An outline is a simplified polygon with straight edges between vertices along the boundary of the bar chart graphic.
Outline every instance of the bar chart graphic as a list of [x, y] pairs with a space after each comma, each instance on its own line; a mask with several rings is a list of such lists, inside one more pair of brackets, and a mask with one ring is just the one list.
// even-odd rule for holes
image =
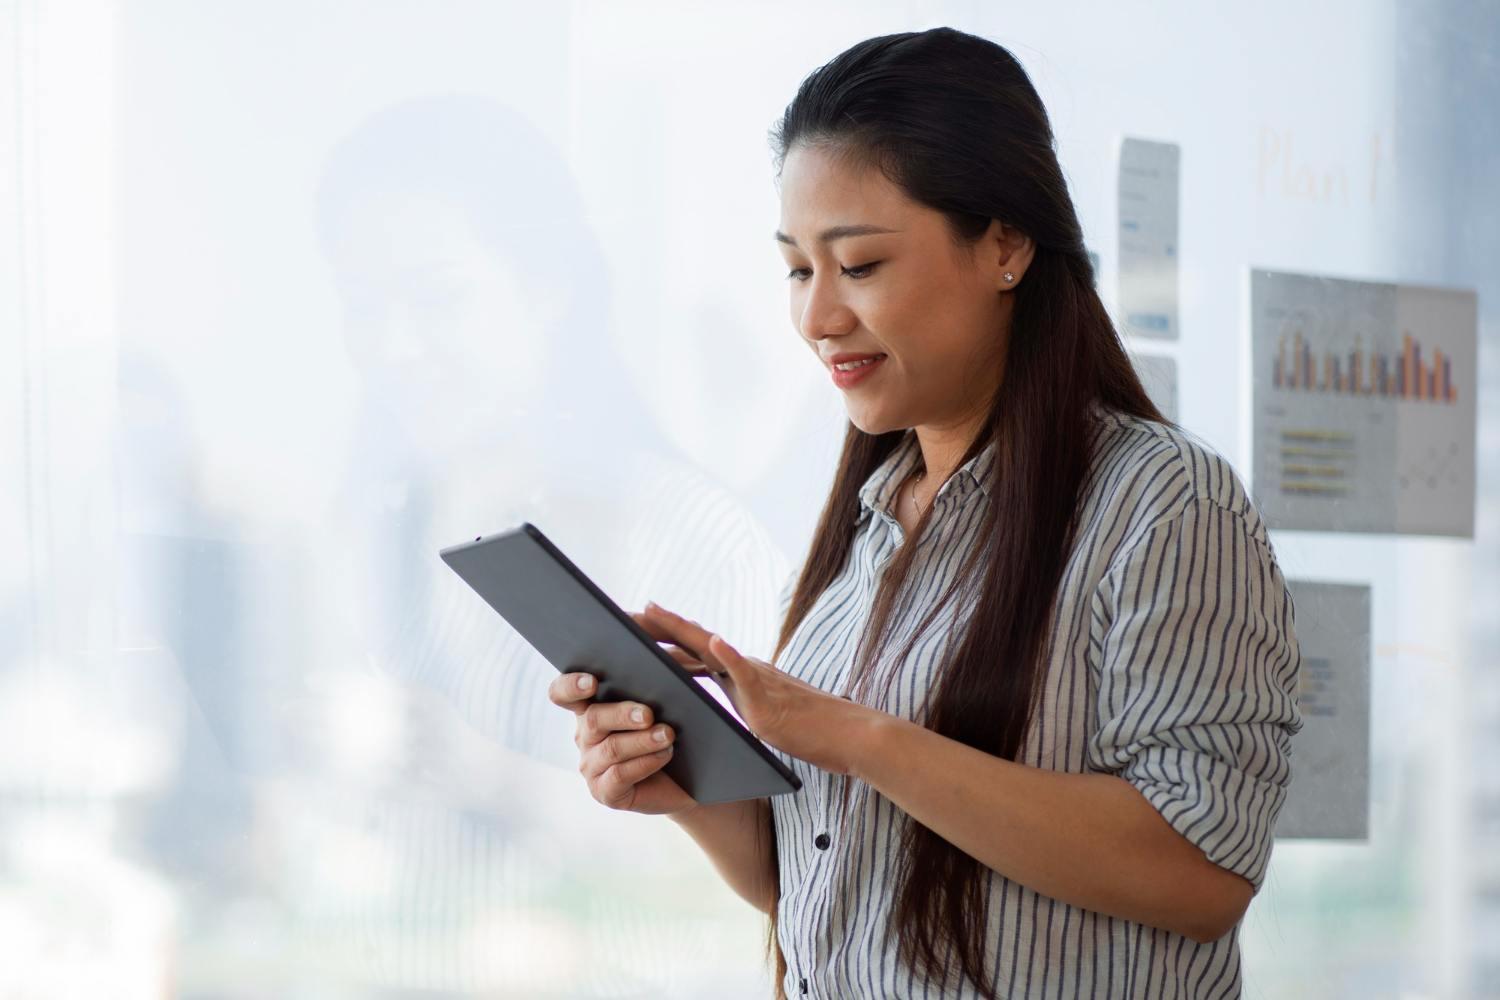
[[1254, 489], [1270, 524], [1278, 528], [1473, 536], [1474, 470], [1477, 331], [1477, 299], [1470, 291], [1345, 280], [1256, 270], [1250, 276], [1254, 467]]
[[1421, 342], [1408, 331], [1403, 333], [1401, 349], [1395, 356], [1367, 351], [1357, 335], [1354, 348], [1346, 353], [1316, 352], [1300, 330], [1295, 330], [1290, 345], [1285, 337], [1279, 338], [1271, 375], [1274, 388], [1351, 395], [1377, 396], [1451, 404], [1457, 402], [1457, 389], [1453, 382], [1452, 359], [1440, 349], [1433, 349], [1425, 359]]

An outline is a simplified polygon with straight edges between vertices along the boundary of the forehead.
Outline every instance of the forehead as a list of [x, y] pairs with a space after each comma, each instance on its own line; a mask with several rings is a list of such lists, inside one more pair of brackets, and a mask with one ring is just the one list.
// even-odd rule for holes
[[801, 246], [816, 233], [832, 227], [865, 225], [904, 231], [923, 224], [942, 223], [941, 214], [911, 199], [879, 169], [827, 148], [799, 146], [789, 152], [783, 165], [780, 182], [781, 206], [781, 232], [797, 240]]
[[457, 202], [435, 194], [402, 192], [378, 195], [353, 205], [345, 218], [333, 254], [340, 268], [356, 270], [408, 267], [440, 261], [461, 260], [488, 255], [488, 250], [471, 215]]

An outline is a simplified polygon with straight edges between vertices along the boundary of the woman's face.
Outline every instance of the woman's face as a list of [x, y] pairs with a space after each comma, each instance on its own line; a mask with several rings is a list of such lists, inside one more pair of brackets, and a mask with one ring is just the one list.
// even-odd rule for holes
[[851, 422], [871, 435], [904, 428], [963, 429], [983, 415], [999, 385], [1011, 307], [1009, 291], [1019, 282], [1032, 255], [1032, 241], [998, 222], [972, 247], [957, 244], [943, 214], [911, 199], [880, 171], [823, 148], [796, 147], [788, 154], [781, 174], [781, 220], [777, 240], [790, 270], [792, 322], [842, 393]]
[[469, 216], [457, 205], [442, 198], [414, 194], [379, 197], [351, 210], [332, 258], [343, 303], [349, 352], [373, 391], [389, 405], [425, 446], [446, 450], [477, 444], [513, 422], [533, 404], [547, 370], [547, 337], [557, 320], [560, 305], [544, 290], [520, 281], [510, 261], [483, 239]]

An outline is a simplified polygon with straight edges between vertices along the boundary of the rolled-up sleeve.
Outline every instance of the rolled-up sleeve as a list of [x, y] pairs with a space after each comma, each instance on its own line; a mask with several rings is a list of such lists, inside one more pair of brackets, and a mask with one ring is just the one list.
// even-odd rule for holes
[[1288, 592], [1267, 541], [1244, 516], [1208, 500], [1195, 500], [1180, 513], [1155, 525], [1118, 557], [1094, 597], [1099, 726], [1088, 749], [1092, 768], [1117, 774], [1137, 787], [1163, 817], [1218, 865], [1242, 875], [1259, 890], [1270, 855], [1274, 826], [1290, 780], [1289, 741], [1301, 724], [1296, 702], [1299, 659]]

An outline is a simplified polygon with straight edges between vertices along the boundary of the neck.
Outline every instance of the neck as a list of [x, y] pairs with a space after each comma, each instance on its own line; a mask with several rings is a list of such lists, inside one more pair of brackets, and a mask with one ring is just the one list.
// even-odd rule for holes
[[951, 423], [917, 426], [915, 430], [922, 453], [926, 473], [924, 485], [934, 491], [961, 465], [969, 448], [984, 425], [987, 413], [982, 410], [965, 419]]

